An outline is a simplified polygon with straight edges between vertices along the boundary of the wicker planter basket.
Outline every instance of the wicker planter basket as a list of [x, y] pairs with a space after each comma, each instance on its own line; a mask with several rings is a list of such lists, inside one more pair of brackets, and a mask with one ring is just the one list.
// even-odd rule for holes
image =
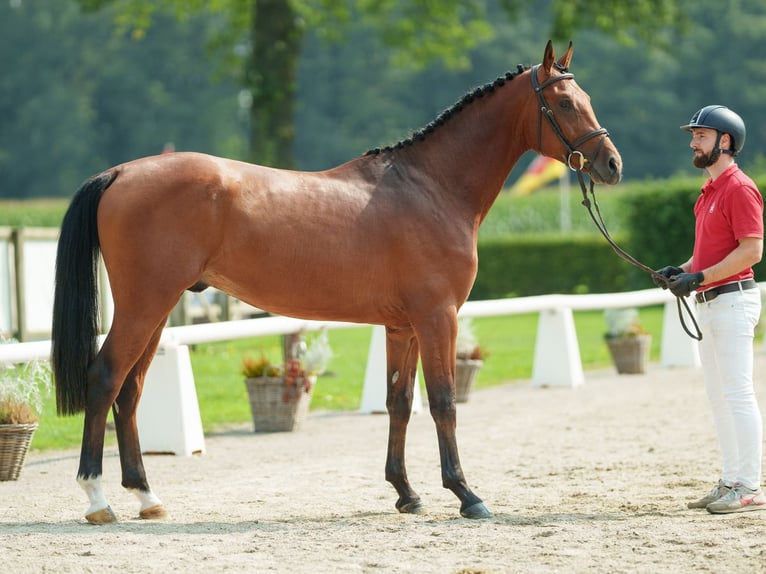
[[291, 431], [299, 429], [308, 412], [315, 381], [315, 377], [301, 377], [296, 380], [295, 384], [287, 385], [283, 376], [278, 377], [266, 377], [246, 378], [245, 383], [248, 391], [255, 432], [270, 432]]
[[619, 374], [638, 374], [645, 373], [648, 360], [651, 342], [651, 335], [647, 334], [639, 334], [623, 337], [606, 339], [613, 361]]
[[455, 380], [456, 390], [456, 402], [461, 403], [467, 402], [469, 395], [480, 369], [484, 362], [479, 359], [462, 359], [458, 358], [456, 364]]
[[0, 481], [18, 480], [17, 479], [22, 468], [34, 434], [38, 427], [38, 423], [30, 423], [28, 424], [0, 424]]

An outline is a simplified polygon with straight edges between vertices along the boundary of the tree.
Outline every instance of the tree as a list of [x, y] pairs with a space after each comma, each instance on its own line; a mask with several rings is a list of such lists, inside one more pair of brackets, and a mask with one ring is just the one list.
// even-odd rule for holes
[[[293, 111], [296, 89], [296, 73], [303, 35], [308, 28], [315, 29], [328, 40], [339, 41], [355, 26], [369, 26], [392, 51], [393, 64], [420, 67], [437, 60], [452, 68], [468, 67], [467, 52], [492, 38], [494, 30], [487, 11], [495, 4], [490, 0], [221, 0], [206, 2], [198, 0], [77, 0], [84, 10], [97, 10], [108, 4], [116, 4], [118, 29], [140, 39], [157, 11], [168, 11], [183, 19], [193, 12], [207, 12], [226, 15], [229, 22], [213, 44], [225, 68], [236, 73], [243, 86], [250, 94], [250, 161], [287, 168], [293, 167]], [[530, 4], [522, 0], [495, 0], [510, 18], [521, 18], [529, 10], [548, 10], [551, 23], [550, 35], [555, 39], [569, 39], [578, 29], [595, 27], [613, 35], [624, 42], [643, 40], [661, 46], [666, 39], [665, 31], [684, 22], [682, 8], [673, 0], [539, 0]]]
[[111, 27], [112, 9], [84, 18], [76, 3], [57, 0], [0, 2], [0, 53], [15, 55], [3, 59], [0, 86], [0, 198], [49, 197], [70, 195], [88, 175], [133, 158], [158, 153], [166, 142], [173, 140], [180, 149], [190, 149], [245, 159], [247, 148], [243, 117], [237, 101], [239, 86], [230, 80], [210, 82], [216, 70], [205, 49], [206, 39], [222, 18], [204, 20], [198, 16], [179, 23], [174, 17], [158, 15], [151, 30], [140, 43], [114, 34]]

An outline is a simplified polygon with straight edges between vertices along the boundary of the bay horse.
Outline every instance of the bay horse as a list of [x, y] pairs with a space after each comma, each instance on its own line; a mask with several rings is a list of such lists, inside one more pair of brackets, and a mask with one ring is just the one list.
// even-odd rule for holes
[[[405, 466], [405, 442], [418, 358], [422, 363], [429, 406], [438, 437], [442, 484], [460, 499], [460, 514], [471, 519], [492, 516], [488, 508], [467, 484], [458, 457], [454, 377], [458, 310], [467, 298], [477, 273], [477, 231], [519, 157], [532, 149], [588, 174], [594, 183], [618, 183], [622, 169], [622, 158], [595, 116], [588, 97], [568, 72], [573, 45], [557, 60], [549, 40], [541, 64], [519, 68], [467, 94], [426, 127], [394, 145], [376, 149], [330, 170], [315, 172], [286, 171], [197, 153], [175, 153], [137, 159], [111, 168], [86, 180], [75, 194], [63, 220], [58, 244], [52, 334], [52, 358], [59, 415], [85, 412], [82, 446], [77, 480], [89, 498], [86, 520], [97, 525], [116, 521], [101, 483], [106, 418], [111, 407], [117, 435], [123, 486], [138, 495], [141, 518], [163, 518], [167, 510], [148, 485], [138, 438], [136, 412], [145, 378], [168, 315], [184, 291], [213, 286], [259, 308], [286, 316], [384, 325], [386, 330], [388, 439], [385, 476], [399, 494], [395, 507], [402, 513], [422, 513], [422, 502], [409, 482]], [[113, 323], [99, 351], [98, 346], [97, 267], [99, 252], [108, 273], [114, 304]]]

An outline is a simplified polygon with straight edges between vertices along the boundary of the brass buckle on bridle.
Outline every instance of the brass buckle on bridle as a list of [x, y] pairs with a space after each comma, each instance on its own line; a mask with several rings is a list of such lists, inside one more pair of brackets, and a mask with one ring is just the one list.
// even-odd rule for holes
[[[588, 161], [582, 152], [578, 150], [573, 150], [567, 158], [567, 165], [571, 171], [575, 172], [582, 171], [585, 167]], [[578, 165], [573, 166], [572, 162], [574, 156], [578, 158]]]

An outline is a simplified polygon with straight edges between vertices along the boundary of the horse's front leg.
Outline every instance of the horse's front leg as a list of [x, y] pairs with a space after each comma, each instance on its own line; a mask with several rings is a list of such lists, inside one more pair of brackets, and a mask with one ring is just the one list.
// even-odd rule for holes
[[394, 486], [399, 496], [395, 507], [402, 513], [422, 513], [423, 507], [420, 498], [412, 488], [407, 477], [405, 462], [405, 448], [407, 427], [411, 416], [414, 383], [418, 357], [418, 347], [413, 331], [409, 329], [393, 329], [386, 327], [387, 353], [387, 397], [386, 404], [389, 417], [389, 436], [385, 472], [386, 480]]
[[139, 517], [146, 519], [161, 519], [167, 516], [166, 510], [160, 499], [151, 490], [148, 483], [143, 462], [136, 420], [136, 415], [146, 373], [153, 358], [161, 333], [161, 328], [156, 333], [144, 354], [129, 374], [113, 406], [113, 411], [122, 471], [122, 486], [135, 494], [140, 503]]
[[443, 486], [454, 492], [461, 502], [460, 513], [464, 518], [490, 518], [491, 513], [480, 498], [471, 491], [467, 484], [460, 464], [456, 436], [456, 411], [454, 374], [455, 374], [457, 322], [456, 312], [451, 312], [426, 323], [418, 328], [418, 337], [421, 342], [421, 356], [429, 404], [430, 412], [435, 423], [440, 453]]

